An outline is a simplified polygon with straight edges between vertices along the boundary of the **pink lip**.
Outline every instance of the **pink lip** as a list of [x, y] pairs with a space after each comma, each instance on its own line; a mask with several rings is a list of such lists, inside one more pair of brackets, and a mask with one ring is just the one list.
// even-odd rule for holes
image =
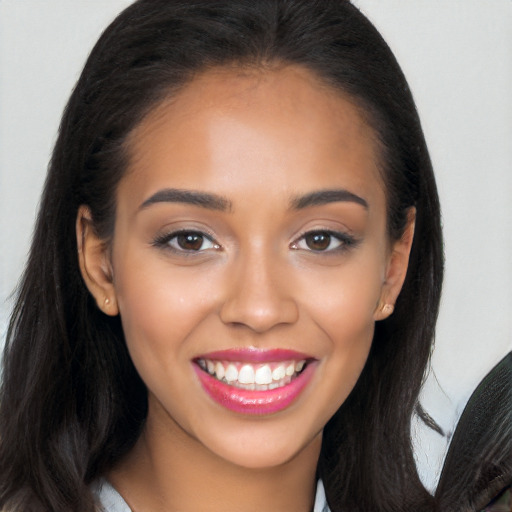
[[284, 349], [260, 349], [253, 347], [241, 348], [210, 352], [199, 356], [195, 359], [205, 358], [203, 359], [217, 360], [221, 360], [233, 362], [248, 362], [252, 363], [267, 362], [276, 362], [290, 360], [307, 360], [312, 359], [311, 356], [296, 351]]
[[[316, 366], [315, 362], [310, 362], [299, 375], [286, 385], [272, 390], [256, 391], [241, 389], [220, 381], [201, 369], [197, 364], [192, 365], [203, 388], [210, 397], [216, 402], [227, 409], [241, 414], [256, 415], [266, 415], [278, 412], [288, 407], [295, 401], [311, 380]], [[240, 357], [233, 359], [227, 359], [224, 353], [219, 352], [207, 354], [209, 359], [218, 359], [236, 361], [240, 361]], [[291, 352], [282, 351], [288, 355], [282, 359], [306, 359], [302, 356], [296, 357], [297, 353], [293, 353], [295, 357], [289, 357]], [[263, 360], [266, 361], [276, 361], [276, 358]], [[250, 362], [255, 362], [253, 357]], [[216, 357], [221, 353], [222, 357]], [[261, 362], [262, 358], [256, 361]]]

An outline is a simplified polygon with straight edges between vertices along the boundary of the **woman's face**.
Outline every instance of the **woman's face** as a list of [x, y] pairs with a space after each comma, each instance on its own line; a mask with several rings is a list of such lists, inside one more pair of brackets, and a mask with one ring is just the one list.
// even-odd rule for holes
[[295, 66], [275, 70], [243, 72], [232, 70], [209, 71], [193, 80], [180, 93], [154, 110], [130, 136], [130, 168], [118, 187], [116, 221], [110, 259], [112, 284], [104, 287], [99, 303], [107, 296], [111, 303], [101, 306], [110, 314], [120, 313], [130, 355], [149, 392], [148, 426], [159, 425], [158, 431], [178, 432], [203, 448], [231, 462], [248, 467], [267, 467], [287, 462], [320, 438], [322, 429], [353, 388], [365, 363], [373, 336], [375, 320], [383, 318], [382, 304], [395, 301], [407, 266], [408, 242], [389, 243], [386, 233], [386, 204], [372, 132], [351, 102], [319, 83], [311, 73]]

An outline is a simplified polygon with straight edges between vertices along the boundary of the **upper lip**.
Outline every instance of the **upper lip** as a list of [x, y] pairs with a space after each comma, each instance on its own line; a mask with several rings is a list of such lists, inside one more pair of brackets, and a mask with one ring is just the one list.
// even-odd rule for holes
[[195, 360], [199, 359], [220, 360], [234, 362], [262, 363], [267, 362], [274, 362], [294, 360], [307, 360], [314, 359], [309, 355], [294, 350], [284, 349], [262, 349], [254, 347], [247, 347], [245, 348], [235, 348], [210, 352], [196, 356]]

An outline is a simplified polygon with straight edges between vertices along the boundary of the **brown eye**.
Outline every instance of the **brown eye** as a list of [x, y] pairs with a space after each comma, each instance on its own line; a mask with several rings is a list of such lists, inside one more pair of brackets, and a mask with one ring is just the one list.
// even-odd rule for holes
[[351, 235], [343, 232], [334, 232], [322, 230], [313, 230], [303, 234], [298, 240], [291, 244], [291, 249], [309, 251], [319, 253], [333, 253], [346, 250], [357, 245], [358, 241]]
[[172, 233], [166, 234], [159, 237], [154, 241], [154, 245], [164, 248], [169, 249], [175, 253], [180, 253], [184, 254], [189, 253], [197, 253], [212, 249], [218, 249], [221, 247], [213, 241], [211, 237], [199, 231], [180, 231]]
[[180, 249], [188, 251], [199, 251], [203, 246], [205, 238], [201, 233], [193, 232], [187, 232], [176, 235], [176, 243]]
[[316, 233], [311, 233], [304, 236], [304, 240], [308, 248], [314, 251], [325, 251], [330, 247], [332, 238], [330, 234], [326, 232], [314, 232]]

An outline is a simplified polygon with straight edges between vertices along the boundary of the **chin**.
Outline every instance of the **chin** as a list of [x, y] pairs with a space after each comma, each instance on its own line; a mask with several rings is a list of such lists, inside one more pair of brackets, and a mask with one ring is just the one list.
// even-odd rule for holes
[[[299, 458], [315, 459], [315, 466], [320, 452], [322, 432], [314, 433], [310, 436], [305, 433], [298, 433], [289, 428], [279, 432], [272, 432], [273, 429], [266, 428], [262, 429], [257, 425], [248, 426], [239, 430], [238, 435], [230, 436], [220, 439], [206, 439], [202, 441], [204, 446], [215, 455], [238, 467], [254, 470], [276, 468], [284, 465]], [[240, 430], [244, 431], [243, 435]]]

